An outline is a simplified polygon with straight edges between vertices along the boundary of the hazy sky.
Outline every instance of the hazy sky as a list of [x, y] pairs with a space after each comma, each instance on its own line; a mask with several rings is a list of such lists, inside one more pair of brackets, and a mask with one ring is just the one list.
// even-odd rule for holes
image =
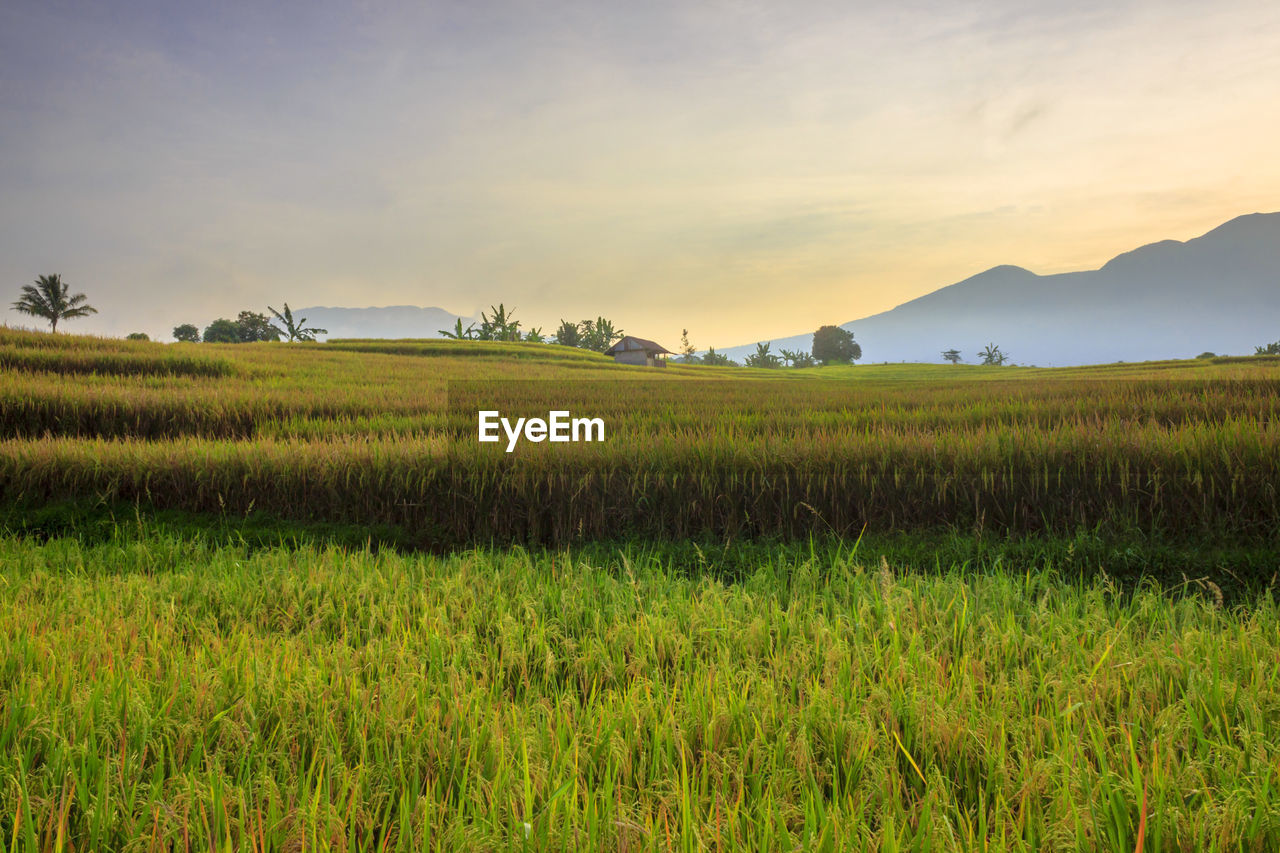
[[[537, 326], [603, 314], [627, 330], [673, 346], [686, 325], [698, 346], [739, 344], [866, 316], [1003, 262], [1045, 273], [1097, 267], [1119, 252], [1162, 238], [1188, 239], [1244, 212], [1280, 210], [1280, 4], [1272, 0], [1129, 2], [721, 2], [155, 3], [6, 0], [0, 7], [0, 273], [6, 307], [37, 274], [59, 272], [103, 312], [70, 330], [167, 335], [172, 326], [274, 305], [431, 305], [466, 314], [500, 301]], [[6, 310], [0, 320], [31, 322]]]

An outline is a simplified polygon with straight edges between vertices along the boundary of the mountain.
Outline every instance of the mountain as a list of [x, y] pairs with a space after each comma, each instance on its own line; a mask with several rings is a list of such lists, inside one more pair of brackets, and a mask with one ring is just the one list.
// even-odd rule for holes
[[461, 318], [464, 328], [475, 320], [471, 318], [450, 313], [442, 308], [401, 305], [381, 307], [353, 308], [317, 306], [293, 310], [295, 318], [306, 317], [307, 326], [327, 329], [329, 334], [317, 336], [321, 340], [336, 338], [438, 338], [440, 329], [452, 329], [457, 320]]
[[[1254, 346], [1280, 340], [1280, 212], [1240, 216], [1186, 243], [1167, 239], [1117, 256], [1096, 270], [1042, 276], [1017, 266], [1001, 265], [875, 315], [843, 324], [863, 347], [863, 362], [939, 362], [942, 349], [958, 348], [969, 363], [986, 343], [995, 343], [1017, 363], [1053, 366], [1193, 357], [1202, 351], [1251, 355]], [[810, 350], [811, 333], [771, 340], [772, 349]], [[724, 350], [737, 361], [755, 350], [755, 343]]]

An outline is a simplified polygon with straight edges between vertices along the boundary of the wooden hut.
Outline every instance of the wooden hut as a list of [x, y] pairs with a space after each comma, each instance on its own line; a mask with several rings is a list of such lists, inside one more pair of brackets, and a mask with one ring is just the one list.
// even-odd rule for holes
[[606, 351], [605, 355], [613, 355], [617, 363], [657, 367], [664, 367], [666, 363], [665, 356], [671, 354], [668, 350], [653, 341], [631, 336], [625, 336]]

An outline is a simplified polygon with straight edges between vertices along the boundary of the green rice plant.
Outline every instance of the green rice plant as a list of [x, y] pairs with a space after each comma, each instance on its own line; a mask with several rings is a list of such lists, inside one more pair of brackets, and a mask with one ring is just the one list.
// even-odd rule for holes
[[620, 849], [1133, 850], [1141, 826], [1147, 849], [1268, 850], [1279, 845], [1280, 610], [1268, 594], [1237, 610], [1148, 586], [1122, 596], [1104, 581], [1081, 582], [1053, 573], [890, 572], [846, 554], [751, 551], [754, 569], [732, 584], [689, 572], [660, 549], [632, 546], [613, 552], [483, 550], [433, 557], [314, 547], [256, 550], [152, 535], [91, 546], [72, 538], [0, 541], [0, 839], [3, 849], [118, 849], [130, 845], [226, 849]]
[[218, 377], [233, 375], [234, 367], [230, 360], [195, 356], [188, 353], [154, 352], [96, 352], [74, 351], [68, 352], [47, 348], [33, 348], [0, 345], [0, 370], [79, 374], [195, 376]]

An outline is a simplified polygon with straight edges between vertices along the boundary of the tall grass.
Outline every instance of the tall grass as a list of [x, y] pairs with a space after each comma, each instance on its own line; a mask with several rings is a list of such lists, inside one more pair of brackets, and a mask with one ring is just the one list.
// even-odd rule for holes
[[[496, 541], [554, 544], [606, 536], [803, 536], [950, 527], [1001, 532], [1067, 531], [1108, 525], [1158, 536], [1221, 534], [1263, 542], [1280, 541], [1280, 375], [1268, 367], [1173, 363], [1082, 371], [956, 370], [968, 380], [939, 380], [946, 367], [924, 368], [919, 381], [825, 378], [863, 376], [864, 369], [741, 372], [730, 382], [723, 371], [627, 369], [594, 354], [530, 344], [391, 341], [179, 347], [3, 332], [0, 350], [35, 354], [52, 366], [120, 357], [159, 364], [191, 354], [235, 364], [227, 376], [176, 375], [156, 369], [131, 375], [0, 369], [0, 499], [7, 503], [93, 498], [192, 511], [244, 514], [256, 509], [302, 521], [401, 525], [420, 529], [422, 541], [441, 546]], [[601, 446], [524, 445], [511, 454], [475, 441], [475, 412], [482, 407], [530, 415], [558, 407], [605, 419], [608, 437]]]
[[159, 356], [150, 353], [128, 352], [88, 352], [76, 350], [70, 352], [47, 348], [14, 347], [0, 345], [0, 370], [73, 374], [140, 375], [196, 376], [220, 377], [233, 375], [234, 367], [230, 360], [197, 356], [189, 353], [165, 353]]
[[1128, 596], [1052, 573], [904, 575], [861, 565], [856, 555], [759, 558], [756, 571], [728, 586], [638, 549], [598, 562], [572, 552], [481, 551], [434, 559], [332, 549], [250, 551], [156, 537], [89, 548], [73, 540], [0, 540], [0, 849], [717, 850], [1134, 850], [1141, 826], [1147, 850], [1272, 850], [1280, 846], [1280, 612], [1271, 597], [1228, 611], [1209, 597], [1169, 597], [1150, 587]]
[[9, 501], [39, 502], [88, 496], [194, 511], [245, 513], [257, 508], [290, 519], [416, 526], [439, 546], [498, 540], [555, 544], [604, 536], [803, 536], [816, 531], [854, 535], [865, 526], [881, 531], [948, 526], [995, 531], [1065, 531], [1102, 525], [1160, 535], [1229, 534], [1264, 542], [1280, 538], [1280, 424], [1229, 422], [1217, 425], [985, 430], [934, 433], [836, 432], [811, 437], [657, 436], [625, 443], [527, 448], [508, 455], [493, 445], [450, 443], [442, 436], [421, 438], [219, 441], [189, 438], [167, 441], [41, 439], [0, 442], [0, 489]]

